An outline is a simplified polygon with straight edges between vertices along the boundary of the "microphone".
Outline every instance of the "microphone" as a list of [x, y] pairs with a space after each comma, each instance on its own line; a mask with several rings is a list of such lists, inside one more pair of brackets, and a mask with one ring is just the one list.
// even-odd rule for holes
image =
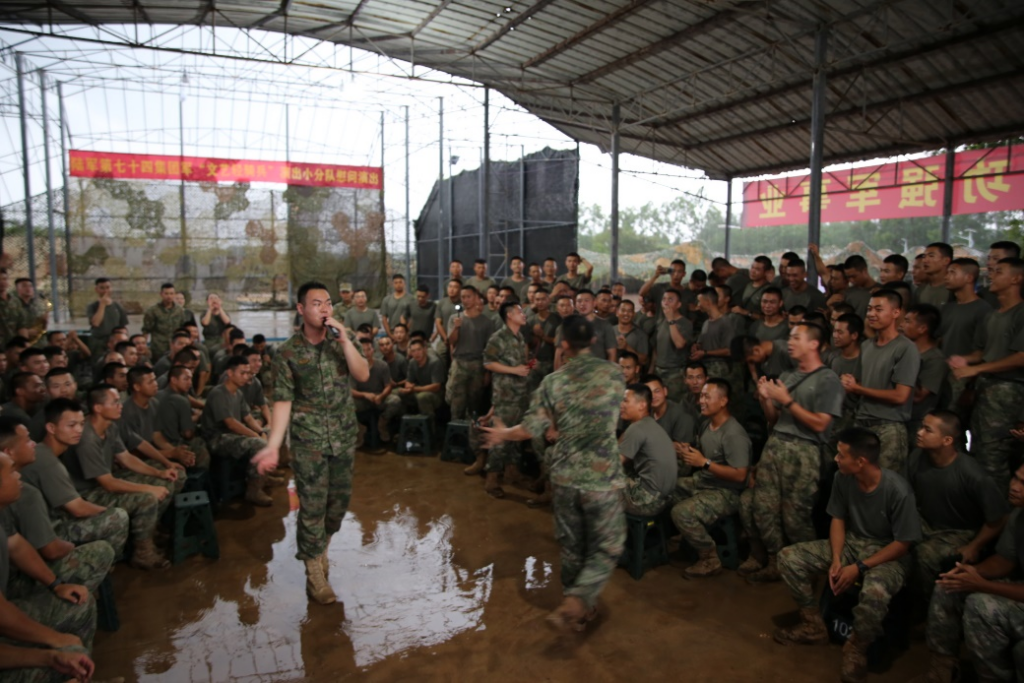
[[341, 333], [338, 329], [334, 327], [327, 324], [328, 317], [324, 317], [322, 321], [326, 328], [328, 332], [335, 340], [340, 339]]

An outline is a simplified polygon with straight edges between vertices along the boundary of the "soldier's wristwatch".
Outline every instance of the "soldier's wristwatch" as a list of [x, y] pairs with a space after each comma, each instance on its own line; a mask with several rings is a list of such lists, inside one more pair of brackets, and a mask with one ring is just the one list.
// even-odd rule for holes
[[704, 471], [708, 471], [710, 470], [711, 464], [710, 460], [705, 460], [705, 463], [703, 464], [701, 469]]
[[863, 561], [856, 561], [856, 565], [861, 576], [863, 576], [868, 572], [869, 568]]

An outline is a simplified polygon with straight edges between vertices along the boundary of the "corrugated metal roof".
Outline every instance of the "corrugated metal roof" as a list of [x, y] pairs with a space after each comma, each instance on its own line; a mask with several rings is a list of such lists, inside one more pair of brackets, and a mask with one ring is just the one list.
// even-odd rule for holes
[[36, 2], [6, 2], [0, 10], [0, 20], [10, 24], [126, 23], [232, 25], [300, 35], [360, 48], [485, 83], [575, 139], [609, 146], [612, 105], [621, 105], [621, 150], [705, 170], [711, 177], [739, 177], [808, 166], [811, 88], [815, 35], [821, 25], [829, 30], [826, 164], [1024, 134], [1024, 5], [1020, 0], [973, 0], [969, 3], [928, 0], [687, 0], [504, 0], [250, 0], [180, 0], [40, 0]]

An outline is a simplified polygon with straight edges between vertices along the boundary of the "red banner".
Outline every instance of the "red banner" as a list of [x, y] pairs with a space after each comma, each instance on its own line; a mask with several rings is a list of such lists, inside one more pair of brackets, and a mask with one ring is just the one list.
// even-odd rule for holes
[[[938, 155], [914, 160], [862, 166], [822, 174], [821, 218], [823, 223], [928, 216], [941, 216], [944, 195], [946, 155]], [[953, 214], [963, 214], [1024, 209], [1024, 146], [1008, 146], [956, 153], [953, 186]], [[807, 223], [809, 201], [809, 174], [774, 178], [745, 183], [743, 190], [743, 227], [759, 227]]]
[[201, 182], [265, 182], [324, 187], [340, 187], [377, 190], [383, 189], [383, 170], [378, 167], [347, 166], [275, 161], [262, 161], [157, 155], [142, 155], [70, 150], [70, 172], [72, 176], [148, 180], [159, 180]]

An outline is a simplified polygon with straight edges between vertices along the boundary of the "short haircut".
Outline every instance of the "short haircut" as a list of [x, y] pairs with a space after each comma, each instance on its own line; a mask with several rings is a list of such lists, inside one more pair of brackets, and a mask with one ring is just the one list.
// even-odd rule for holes
[[184, 330], [179, 330], [174, 332], [172, 336], [172, 340], [182, 338], [186, 339], [191, 340], [191, 336], [190, 333]]
[[34, 373], [20, 371], [13, 374], [10, 379], [10, 383], [8, 391], [9, 398], [13, 400], [16, 394], [16, 391], [20, 389], [25, 389], [32, 378], [37, 377]]
[[818, 342], [818, 348], [819, 352], [822, 350], [827, 334], [824, 328], [819, 324], [805, 319], [804, 321], [799, 322], [794, 325], [794, 328], [798, 327], [803, 328], [811, 339]]
[[420, 337], [415, 337], [410, 340], [409, 346], [410, 348], [417, 345], [421, 346], [425, 346], [426, 343], [424, 339]]
[[863, 340], [864, 334], [864, 322], [862, 318], [855, 313], [846, 313], [838, 317], [836, 323], [846, 323], [848, 330], [851, 334], [856, 333], [858, 338], [858, 343]]
[[622, 299], [619, 304], [620, 306], [623, 305], [627, 305], [635, 310], [635, 304], [632, 300], [626, 299]]
[[878, 464], [881, 448], [880, 440], [874, 431], [861, 427], [853, 427], [842, 430], [837, 436], [837, 442], [846, 444], [854, 457], [863, 458], [873, 464]]
[[44, 350], [33, 347], [29, 347], [20, 352], [19, 357], [19, 363], [24, 364], [33, 357], [38, 356], [45, 356]]
[[462, 292], [470, 292], [477, 297], [481, 297], [481, 294], [477, 288], [472, 285], [462, 285]]
[[718, 387], [726, 399], [730, 399], [732, 390], [731, 385], [726, 379], [718, 377], [713, 377], [707, 379], [705, 386], [711, 385], [712, 386]]
[[34, 285], [34, 283], [32, 279], [27, 277], [20, 277], [15, 279], [15, 285], [22, 284], [20, 283], [27, 282]]
[[1021, 254], [1021, 247], [1015, 242], [1006, 240], [994, 242], [990, 245], [990, 249], [995, 249], [1009, 252], [1015, 258], [1019, 258]]
[[903, 308], [903, 299], [901, 295], [892, 288], [885, 287], [875, 291], [870, 295], [870, 299], [881, 298], [886, 299], [893, 307], [901, 309]]
[[142, 365], [130, 368], [127, 375], [128, 385], [128, 389], [129, 393], [133, 393], [136, 384], [141, 382], [145, 375], [154, 374], [153, 368], [147, 365]]
[[1024, 275], [1024, 260], [1016, 257], [1009, 257], [998, 260], [998, 264], [1002, 265], [1004, 264], [1010, 266], [1013, 271], [1018, 275]]
[[248, 358], [245, 356], [232, 356], [228, 361], [226, 366], [226, 370], [230, 371], [235, 369], [243, 365], [249, 366]]
[[797, 268], [806, 269], [806, 265], [802, 258], [797, 257], [788, 261], [788, 266], [786, 267], [793, 268]]
[[691, 361], [686, 364], [684, 371], [689, 370], [699, 370], [704, 373], [705, 376], [707, 376], [707, 371], [706, 367], [702, 362], [698, 361]]
[[843, 315], [855, 313], [856, 310], [854, 306], [844, 301], [835, 303], [831, 308], [833, 312], [838, 314], [837, 316], [837, 320]]
[[709, 300], [712, 304], [717, 305], [719, 300], [719, 296], [717, 290], [712, 287], [704, 287], [699, 291], [698, 295], [703, 296]]
[[562, 337], [570, 346], [573, 350], [582, 350], [590, 346], [594, 336], [594, 332], [593, 325], [583, 316], [576, 314], [567, 317], [563, 322], [562, 327]]
[[102, 379], [107, 380], [115, 376], [118, 370], [128, 368], [124, 363], [116, 362], [109, 362], [104, 365], [102, 369]]
[[936, 248], [944, 258], [951, 259], [954, 257], [954, 251], [951, 245], [943, 242], [933, 242], [927, 245], [926, 249]]
[[509, 260], [510, 262], [518, 260], [523, 261], [522, 257], [518, 255], [513, 255]]
[[653, 399], [652, 393], [649, 387], [642, 383], [634, 383], [627, 386], [626, 390], [633, 393], [633, 395], [646, 404], [647, 411], [650, 412]]
[[60, 355], [65, 354], [65, 350], [59, 346], [47, 346], [42, 349], [44, 355], [48, 361]]
[[176, 365], [182, 365], [199, 360], [199, 352], [193, 347], [185, 347], [176, 353], [172, 361]]
[[461, 280], [453, 278], [452, 278], [447, 281], [448, 286], [449, 285], [453, 283], [454, 283], [458, 285], [461, 290], [462, 286], [463, 286]]
[[795, 305], [786, 310], [789, 315], [796, 315], [805, 316], [807, 313], [807, 308], [802, 305]]
[[933, 409], [926, 414], [926, 416], [932, 416], [938, 419], [942, 426], [942, 432], [944, 436], [949, 436], [955, 439], [959, 439], [963, 431], [963, 427], [960, 417], [952, 411], [944, 409]]
[[950, 262], [950, 266], [955, 265], [972, 277], [975, 282], [976, 282], [980, 274], [980, 265], [977, 260], [967, 257], [959, 257]]
[[110, 278], [104, 277], [99, 277], [94, 280], [94, 285], [98, 285], [106, 283], [111, 281]]
[[175, 287], [173, 283], [169, 282], [166, 282], [161, 285], [161, 292], [168, 289], [174, 289]]
[[29, 340], [22, 336], [17, 335], [8, 340], [8, 341], [5, 345], [5, 350], [10, 350], [16, 348], [24, 348], [29, 346]]
[[417, 292], [423, 292], [429, 295], [430, 291], [430, 289], [428, 285], [424, 284], [420, 284], [417, 288]]
[[185, 372], [191, 372], [191, 369], [184, 365], [175, 365], [168, 371], [168, 379], [177, 379], [181, 377]]
[[117, 343], [114, 348], [115, 352], [123, 354], [126, 350], [130, 348], [134, 349], [135, 345], [130, 341], [126, 340]]
[[397, 273], [392, 276], [392, 281], [398, 280], [402, 280], [404, 281], [405, 279], [404, 275]]
[[87, 395], [87, 403], [91, 413], [95, 405], [102, 405], [109, 396], [109, 392], [114, 391], [117, 395], [117, 388], [107, 383], [100, 383], [93, 386], [89, 391]]
[[310, 290], [320, 290], [329, 291], [327, 287], [323, 283], [316, 281], [307, 281], [299, 287], [296, 297], [297, 302], [305, 305], [306, 296]]
[[582, 260], [580, 256], [577, 252], [569, 252], [566, 256], [566, 258], [574, 257], [575, 258]]
[[692, 272], [690, 279], [694, 281], [701, 282], [707, 281], [708, 277], [706, 271], [699, 269]]
[[775, 295], [779, 297], [780, 301], [783, 299], [783, 293], [781, 288], [774, 286], [769, 286], [764, 290], [762, 294], [762, 298], [767, 295]]
[[50, 401], [44, 409], [45, 422], [51, 424], [55, 424], [59, 423], [61, 416], [66, 412], [84, 412], [81, 404], [76, 400], [64, 398], [57, 398]]
[[721, 257], [716, 257], [712, 259], [711, 265], [712, 269], [721, 266], [727, 266], [731, 265], [727, 258]]
[[407, 325], [403, 323], [398, 323], [392, 327], [392, 331], [396, 330], [400, 328], [405, 329], [408, 333], [408, 329], [409, 329]]
[[941, 322], [941, 312], [936, 306], [925, 303], [920, 303], [911, 306], [907, 309], [906, 314], [915, 314], [918, 322], [926, 326], [928, 338], [936, 339]]
[[885, 263], [892, 264], [899, 270], [905, 274], [909, 269], [909, 261], [901, 254], [891, 254], [882, 261]]
[[754, 262], [759, 263], [767, 269], [773, 268], [774, 266], [771, 258], [765, 255], [760, 255], [754, 258]]
[[643, 384], [647, 384], [655, 382], [664, 388], [665, 384], [664, 381], [660, 375], [653, 373], [649, 373], [641, 376], [641, 381]]
[[255, 334], [252, 339], [252, 343], [255, 344], [265, 343], [266, 339], [265, 335], [261, 334]]
[[507, 316], [510, 310], [515, 307], [520, 306], [518, 299], [513, 297], [512, 299], [508, 299], [499, 306], [499, 316], [502, 322], [507, 322]]
[[639, 356], [635, 353], [627, 350], [621, 350], [618, 355], [618, 361], [627, 360], [631, 360], [639, 366], [640, 364], [639, 360]]
[[53, 378], [65, 375], [74, 375], [70, 368], [64, 367], [58, 367], [56, 368], [52, 368], [46, 373], [45, 378], [45, 382], [48, 383], [51, 378]]
[[244, 331], [236, 327], [231, 330], [228, 336], [229, 342], [233, 342], [237, 340], [245, 340], [245, 335]]
[[866, 260], [862, 255], [854, 254], [847, 258], [844, 263], [844, 269], [851, 270], [863, 271], [868, 268], [868, 264]]
[[22, 419], [8, 415], [0, 415], [0, 448], [5, 448], [11, 445], [17, 434], [17, 428], [20, 426], [27, 428], [29, 427]]
[[574, 298], [578, 299], [579, 297], [584, 295], [588, 295], [593, 298], [597, 298], [595, 294], [592, 290], [587, 288], [576, 290]]
[[60, 330], [54, 329], [56, 330], [51, 330], [46, 333], [46, 339], [48, 343], [52, 342], [52, 339], [56, 336], [60, 334], [64, 334], [65, 332], [64, 330]]

